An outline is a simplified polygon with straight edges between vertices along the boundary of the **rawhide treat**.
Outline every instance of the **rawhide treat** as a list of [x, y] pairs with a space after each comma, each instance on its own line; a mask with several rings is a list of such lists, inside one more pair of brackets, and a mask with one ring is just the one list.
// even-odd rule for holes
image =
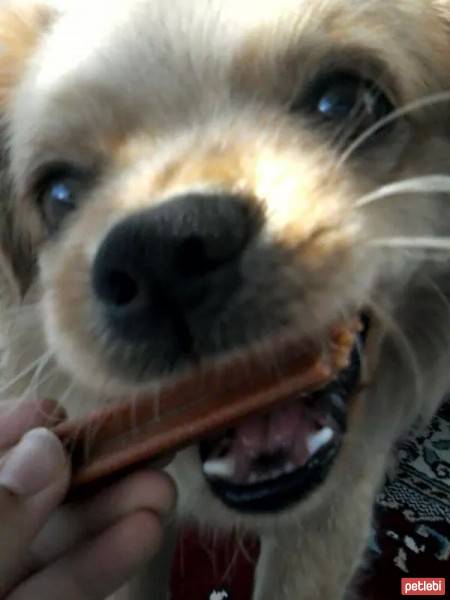
[[359, 324], [355, 322], [349, 325], [334, 327], [330, 333], [329, 342], [321, 346], [312, 342], [285, 340], [271, 342], [265, 350], [260, 349], [197, 365], [180, 378], [164, 385], [157, 391], [129, 401], [104, 407], [78, 420], [67, 421], [57, 426], [55, 431], [69, 451], [73, 464], [72, 490], [99, 480], [187, 446], [208, 434], [229, 428], [249, 415], [270, 410], [273, 406], [323, 386], [334, 378], [338, 372], [347, 366]]

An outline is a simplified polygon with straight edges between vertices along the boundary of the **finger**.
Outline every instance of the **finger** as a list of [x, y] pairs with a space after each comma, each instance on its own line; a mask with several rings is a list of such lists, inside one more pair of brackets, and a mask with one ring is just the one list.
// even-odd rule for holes
[[60, 503], [67, 490], [70, 474], [68, 462], [61, 444], [54, 434], [43, 428], [30, 431], [22, 439], [2, 460], [0, 468], [0, 594], [14, 582], [22, 567], [22, 561], [31, 542], [46, 521], [50, 512]]
[[86, 600], [102, 600], [125, 584], [135, 571], [156, 553], [162, 541], [162, 528], [159, 518], [151, 512], [141, 511], [128, 516], [89, 542], [83, 545], [66, 557], [37, 574], [21, 585], [9, 596], [8, 600], [30, 600], [30, 598], [44, 598], [48, 600]]
[[[176, 500], [176, 490], [172, 479], [165, 473], [153, 471], [141, 471], [130, 475], [113, 486], [102, 491], [92, 498], [61, 507], [51, 518], [35, 539], [30, 550], [30, 557], [35, 563], [35, 567], [41, 567], [65, 553], [83, 540], [104, 530], [127, 515], [142, 510], [147, 510], [162, 516], [167, 515], [174, 507]], [[35, 568], [32, 562], [30, 567]]]
[[0, 402], [0, 449], [10, 447], [17, 443], [25, 432], [33, 428], [53, 425], [65, 418], [65, 410], [53, 400], [44, 400], [39, 402], [33, 401], [8, 401]]

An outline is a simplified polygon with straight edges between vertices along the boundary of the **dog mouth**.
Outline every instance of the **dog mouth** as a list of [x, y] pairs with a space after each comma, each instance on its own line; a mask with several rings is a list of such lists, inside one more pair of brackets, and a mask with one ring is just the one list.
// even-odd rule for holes
[[364, 329], [356, 335], [349, 363], [330, 384], [309, 394], [298, 393], [268, 414], [248, 418], [235, 427], [218, 436], [208, 438], [200, 442], [199, 450], [203, 473], [212, 491], [225, 505], [240, 512], [269, 513], [283, 510], [307, 497], [327, 476], [341, 447], [346, 432], [348, 411], [352, 400], [358, 389], [361, 378], [361, 353], [367, 333], [368, 323], [364, 318]]

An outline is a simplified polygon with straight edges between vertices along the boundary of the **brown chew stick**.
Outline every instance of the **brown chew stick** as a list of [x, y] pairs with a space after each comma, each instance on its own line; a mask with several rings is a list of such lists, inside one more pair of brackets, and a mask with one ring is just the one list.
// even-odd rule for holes
[[188, 375], [154, 393], [133, 401], [106, 407], [79, 420], [63, 422], [54, 430], [71, 453], [73, 464], [72, 490], [78, 488], [165, 453], [180, 449], [212, 432], [228, 428], [250, 414], [267, 411], [275, 404], [322, 386], [334, 377], [338, 371], [347, 365], [358, 325], [333, 329], [331, 336], [331, 344], [324, 350], [311, 343], [285, 342], [279, 345], [279, 351], [261, 352], [207, 366], [198, 366]]

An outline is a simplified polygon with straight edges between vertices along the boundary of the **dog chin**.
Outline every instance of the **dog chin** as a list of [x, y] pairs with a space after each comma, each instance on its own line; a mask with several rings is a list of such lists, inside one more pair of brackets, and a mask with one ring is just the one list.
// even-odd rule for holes
[[[326, 514], [333, 505], [341, 487], [340, 467], [332, 470], [327, 479], [307, 497], [280, 510], [269, 512], [241, 512], [226, 505], [211, 489], [205, 478], [197, 444], [179, 452], [169, 466], [165, 469], [174, 479], [177, 485], [178, 493], [178, 511], [179, 517], [187, 522], [192, 521], [208, 528], [225, 531], [235, 531], [248, 532], [258, 536], [270, 535], [282, 532], [296, 524], [322, 511]], [[337, 458], [335, 467], [339, 466], [340, 458]]]

